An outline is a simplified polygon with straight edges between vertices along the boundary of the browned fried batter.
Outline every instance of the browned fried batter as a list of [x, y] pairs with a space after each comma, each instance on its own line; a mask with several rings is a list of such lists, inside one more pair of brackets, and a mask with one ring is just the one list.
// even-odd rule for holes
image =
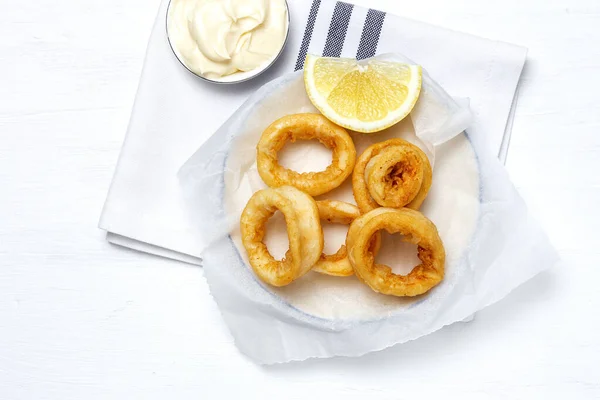
[[[348, 233], [346, 244], [350, 261], [358, 278], [365, 283], [375, 291], [384, 294], [398, 296], [415, 296], [425, 293], [441, 282], [444, 276], [445, 258], [445, 251], [435, 225], [420, 212], [406, 208], [401, 209], [383, 208], [378, 208], [359, 217], [352, 223]], [[389, 266], [375, 263], [376, 252], [371, 247], [372, 238], [381, 230], [385, 230], [390, 234], [398, 233], [404, 236], [405, 240], [418, 245], [418, 257], [421, 262], [406, 276], [394, 274]]]
[[[286, 185], [291, 185], [313, 196], [324, 194], [341, 185], [346, 178], [352, 173], [356, 159], [356, 151], [352, 139], [346, 130], [330, 121], [320, 114], [307, 114], [288, 115], [271, 124], [263, 133], [257, 147], [257, 160], [258, 172], [265, 183], [271, 187], [278, 187]], [[325, 171], [301, 173], [285, 168], [278, 163], [278, 153], [283, 147], [287, 141], [308, 140], [317, 139], [325, 146], [332, 150], [332, 164], [327, 167]]]
[[392, 139], [372, 145], [366, 149], [357, 160], [352, 179], [353, 195], [362, 214], [381, 206], [385, 207], [400, 208], [405, 207], [418, 210], [428, 194], [432, 181], [432, 170], [428, 159], [424, 152], [416, 146], [402, 139]]

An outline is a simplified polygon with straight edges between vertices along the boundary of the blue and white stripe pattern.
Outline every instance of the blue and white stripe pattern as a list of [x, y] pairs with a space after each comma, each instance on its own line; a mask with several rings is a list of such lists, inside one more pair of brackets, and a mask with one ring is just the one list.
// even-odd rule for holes
[[325, 44], [322, 55], [326, 57], [340, 57], [345, 40], [348, 27], [354, 6], [350, 4], [342, 2], [337, 2], [332, 16]]
[[[305, 58], [308, 53], [319, 54], [328, 57], [341, 57], [342, 53], [350, 54], [360, 60], [376, 55], [379, 39], [385, 22], [386, 12], [370, 9], [365, 14], [364, 11], [356, 13], [354, 5], [340, 1], [336, 2], [333, 8], [325, 1], [319, 0], [313, 0], [306, 24], [302, 41], [298, 53], [295, 70], [303, 69]], [[359, 30], [362, 22], [362, 32], [358, 41], [357, 33], [349, 32], [349, 28]], [[322, 32], [327, 31], [327, 38], [320, 37], [314, 32]], [[355, 37], [350, 42], [346, 39], [349, 35]], [[323, 26], [328, 23], [328, 29]]]
[[386, 14], [385, 12], [369, 9], [364, 25], [360, 41], [357, 52], [356, 57], [359, 60], [375, 56], [379, 39], [385, 18]]
[[319, 9], [322, 0], [313, 0], [307, 21], [303, 39], [301, 45], [295, 67], [296, 71], [303, 68], [303, 67], [310, 43], [314, 28], [316, 19]]

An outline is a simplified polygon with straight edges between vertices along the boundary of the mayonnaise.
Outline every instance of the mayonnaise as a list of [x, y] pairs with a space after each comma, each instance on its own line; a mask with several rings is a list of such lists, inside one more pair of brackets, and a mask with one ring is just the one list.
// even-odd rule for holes
[[235, 80], [240, 73], [253, 71], [257, 72], [267, 67], [276, 57], [284, 44], [288, 29], [288, 18], [285, 0], [172, 0], [169, 9], [167, 27], [170, 42], [181, 61], [191, 70], [201, 76], [214, 80]]

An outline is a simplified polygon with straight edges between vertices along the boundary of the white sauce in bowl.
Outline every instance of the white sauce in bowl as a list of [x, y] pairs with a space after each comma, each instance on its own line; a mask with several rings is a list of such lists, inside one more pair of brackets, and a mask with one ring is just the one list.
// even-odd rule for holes
[[239, 81], [258, 74], [269, 66], [282, 50], [288, 33], [288, 12], [285, 0], [172, 0], [169, 7], [167, 19], [167, 29], [170, 43], [176, 55], [187, 68], [196, 74], [212, 81], [225, 82]]

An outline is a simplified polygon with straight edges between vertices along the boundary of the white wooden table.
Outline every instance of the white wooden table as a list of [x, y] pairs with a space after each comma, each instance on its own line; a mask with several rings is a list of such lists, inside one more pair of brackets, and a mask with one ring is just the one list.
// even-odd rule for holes
[[407, 1], [364, 0], [355, 2], [471, 33], [525, 45], [531, 50], [524, 74], [507, 167], [517, 186], [559, 250], [565, 263], [519, 288], [505, 300], [479, 313], [473, 323], [455, 325], [417, 341], [357, 359], [338, 358], [259, 368], [238, 353], [208, 291], [202, 269], [117, 248], [107, 244], [96, 226], [123, 138], [158, 0], [0, 0], [0, 399], [226, 399], [231, 398], [338, 399], [389, 399], [446, 398], [475, 399], [600, 399], [600, 145], [600, 4], [599, 0]]

